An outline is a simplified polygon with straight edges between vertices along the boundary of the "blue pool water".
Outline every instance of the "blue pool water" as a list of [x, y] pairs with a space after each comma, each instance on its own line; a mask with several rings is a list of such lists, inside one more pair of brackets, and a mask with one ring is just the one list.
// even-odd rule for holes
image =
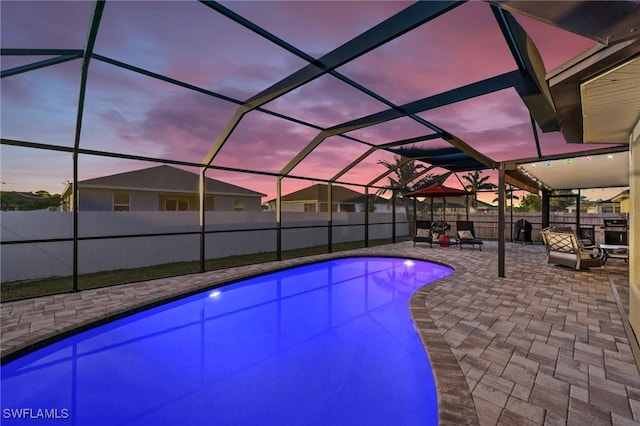
[[437, 398], [429, 361], [410, 317], [407, 302], [416, 288], [450, 274], [451, 268], [424, 262], [393, 258], [347, 258], [313, 264], [273, 273], [198, 294], [99, 326], [55, 343], [2, 366], [2, 424], [67, 425], [323, 425], [438, 425]]

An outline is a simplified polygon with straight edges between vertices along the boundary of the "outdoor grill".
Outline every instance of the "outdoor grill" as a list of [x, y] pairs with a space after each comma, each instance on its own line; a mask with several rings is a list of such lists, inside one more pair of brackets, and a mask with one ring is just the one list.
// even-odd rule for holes
[[627, 219], [604, 219], [604, 236], [605, 244], [616, 245], [628, 245], [627, 224]]

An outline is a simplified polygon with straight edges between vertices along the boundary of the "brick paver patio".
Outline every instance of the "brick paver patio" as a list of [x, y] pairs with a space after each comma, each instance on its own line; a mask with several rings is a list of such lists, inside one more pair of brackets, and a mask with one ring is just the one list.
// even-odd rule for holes
[[409, 242], [210, 272], [14, 302], [0, 304], [2, 357], [7, 359], [42, 341], [112, 316], [213, 285], [313, 260], [358, 254], [404, 256], [441, 262], [456, 268], [454, 274], [417, 291], [411, 301], [412, 315], [428, 352], [437, 382], [441, 424], [520, 425], [564, 424], [573, 425], [617, 425], [640, 424], [640, 376], [634, 353], [637, 349], [635, 338], [630, 342], [627, 333], [632, 333], [620, 311], [628, 308], [628, 265], [619, 260], [610, 260], [605, 267], [581, 272], [545, 264], [544, 246], [507, 243], [506, 278], [497, 278], [497, 243], [486, 241], [482, 251], [470, 248], [414, 246]]

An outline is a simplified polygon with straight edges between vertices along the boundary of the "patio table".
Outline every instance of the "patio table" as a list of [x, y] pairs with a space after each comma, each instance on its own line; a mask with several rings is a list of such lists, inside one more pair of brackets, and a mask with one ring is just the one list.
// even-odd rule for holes
[[619, 245], [605, 244], [601, 244], [597, 246], [602, 256], [602, 264], [604, 265], [608, 258], [614, 258], [623, 259], [628, 263], [628, 245]]

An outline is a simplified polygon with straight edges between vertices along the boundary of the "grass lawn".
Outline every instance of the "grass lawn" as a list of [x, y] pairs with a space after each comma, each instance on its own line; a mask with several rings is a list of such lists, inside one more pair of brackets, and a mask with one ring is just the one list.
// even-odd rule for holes
[[[180, 262], [133, 269], [126, 269], [78, 275], [78, 286], [80, 290], [104, 287], [114, 285], [189, 274], [199, 272], [199, 261], [192, 262]], [[54, 277], [33, 280], [2, 283], [0, 290], [0, 301], [4, 302], [46, 295], [71, 292], [73, 288], [72, 276]], [[255, 253], [257, 254], [232, 256], [207, 260], [204, 265], [207, 271], [267, 262], [276, 260], [276, 252]], [[286, 251], [281, 252], [284, 259], [307, 256], [317, 254], [327, 253], [327, 244], [313, 247]], [[333, 245], [333, 252], [365, 247], [363, 241], [343, 243]], [[392, 243], [391, 239], [371, 240], [370, 246]], [[410, 239], [409, 237], [399, 237], [396, 241], [404, 241]]]

